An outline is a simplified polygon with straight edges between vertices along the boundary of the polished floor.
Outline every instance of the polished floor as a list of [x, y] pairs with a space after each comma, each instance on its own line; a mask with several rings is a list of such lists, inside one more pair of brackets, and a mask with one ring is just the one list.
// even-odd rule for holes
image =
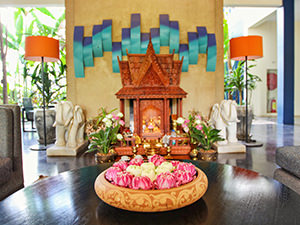
[[[252, 130], [253, 139], [263, 143], [263, 147], [249, 148], [248, 146], [246, 154], [219, 154], [217, 161], [220, 163], [233, 165], [252, 170], [269, 177], [273, 178], [273, 172], [277, 167], [275, 163], [275, 151], [277, 147], [281, 146], [296, 145], [300, 145], [300, 127], [299, 123], [300, 119], [296, 119], [295, 125], [287, 125], [277, 124], [274, 118], [257, 118], [254, 122]], [[38, 179], [39, 175], [52, 176], [62, 172], [95, 164], [93, 157], [89, 155], [82, 155], [78, 157], [46, 157], [46, 151], [34, 151], [30, 150], [30, 146], [37, 144], [37, 132], [25, 132], [23, 135], [23, 158], [24, 178], [25, 186], [32, 184], [36, 180]], [[30, 124], [25, 125], [30, 128]]]

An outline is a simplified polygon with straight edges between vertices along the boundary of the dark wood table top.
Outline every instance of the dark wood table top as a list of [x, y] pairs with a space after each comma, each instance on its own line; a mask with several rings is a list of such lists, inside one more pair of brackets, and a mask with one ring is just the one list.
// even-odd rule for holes
[[255, 172], [240, 168], [222, 164], [193, 161], [194, 164], [205, 172], [208, 178], [209, 186], [207, 191], [203, 198], [191, 205], [174, 211], [155, 213], [139, 213], [126, 211], [109, 206], [98, 198], [94, 190], [94, 182], [97, 176], [112, 164], [105, 164], [87, 167], [62, 173], [56, 176], [46, 178], [17, 192], [0, 202], [0, 224], [25, 224], [101, 224], [110, 225], [114, 224], [131, 225], [143, 225], [154, 224], [159, 225], [174, 224], [204, 224], [221, 225], [249, 224], [253, 225], [280, 224], [300, 224], [300, 196], [296, 193], [282, 184], [269, 178], [261, 176]]

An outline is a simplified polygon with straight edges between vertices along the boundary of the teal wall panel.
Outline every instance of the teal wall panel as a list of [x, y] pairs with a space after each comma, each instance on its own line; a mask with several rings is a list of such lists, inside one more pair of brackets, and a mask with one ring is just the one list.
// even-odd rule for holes
[[119, 56], [119, 59], [122, 60], [122, 51], [121, 42], [113, 42], [112, 45], [112, 68], [114, 73], [119, 73], [120, 71], [119, 69], [119, 65], [117, 57]]
[[123, 56], [127, 55], [126, 50], [127, 49], [129, 53], [130, 51], [130, 28], [122, 28], [122, 55], [125, 55]]
[[83, 44], [83, 52], [84, 66], [87, 67], [92, 67], [94, 66], [93, 49], [92, 41], [92, 37], [84, 37]]
[[95, 57], [102, 57], [103, 55], [102, 38], [102, 25], [94, 25], [93, 28], [92, 45], [93, 43], [93, 53]]
[[189, 62], [189, 52], [188, 45], [186, 44], [180, 44], [179, 51], [179, 58], [181, 61], [183, 56], [184, 57], [183, 60], [182, 68], [182, 72], [188, 72]]
[[179, 52], [179, 25], [178, 21], [170, 21], [170, 46], [169, 51], [170, 55], [173, 51], [174, 48], [176, 54], [177, 53]]
[[83, 54], [83, 45], [84, 27], [82, 26], [76, 26], [74, 27], [73, 40], [73, 53], [74, 69], [75, 77], [78, 78], [82, 78], [84, 77], [84, 73]]
[[112, 20], [103, 20], [102, 31], [103, 50], [106, 52], [108, 51], [112, 51]]
[[152, 43], [156, 54], [159, 54], [160, 52], [160, 29], [158, 28], [151, 28], [150, 30]]
[[159, 16], [160, 20], [160, 45], [163, 46], [169, 46], [170, 31], [169, 24], [169, 15], [165, 14], [163, 14]]
[[141, 49], [141, 36], [140, 19], [140, 14], [131, 14], [131, 20], [130, 37], [130, 43], [131, 41], [130, 48], [130, 53], [140, 53]]
[[146, 54], [147, 48], [149, 43], [150, 33], [141, 33], [141, 52], [142, 54]]
[[206, 55], [207, 49], [207, 44], [208, 40], [206, 27], [197, 27], [198, 36], [199, 46], [199, 53], [205, 53]]
[[191, 64], [196, 65], [198, 62], [199, 47], [198, 38], [198, 34], [195, 32], [188, 32], [188, 36], [189, 52], [189, 64]]
[[208, 41], [207, 58], [207, 64], [206, 71], [209, 72], [214, 72], [216, 70], [217, 52], [216, 39], [215, 34], [208, 34]]

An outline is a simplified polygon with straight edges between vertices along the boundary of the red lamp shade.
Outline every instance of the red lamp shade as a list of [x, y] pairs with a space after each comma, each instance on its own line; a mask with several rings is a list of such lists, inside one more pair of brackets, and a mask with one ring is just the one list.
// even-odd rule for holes
[[58, 60], [59, 58], [59, 41], [53, 38], [42, 36], [27, 36], [25, 40], [25, 58], [26, 60], [37, 61], [42, 61], [40, 57], [44, 57], [44, 62], [54, 62]]
[[241, 61], [242, 60], [246, 60], [246, 55], [248, 60], [249, 59], [257, 59], [263, 57], [263, 52], [262, 37], [260, 36], [245, 36], [243, 37], [232, 38], [230, 41], [230, 58], [233, 60]]

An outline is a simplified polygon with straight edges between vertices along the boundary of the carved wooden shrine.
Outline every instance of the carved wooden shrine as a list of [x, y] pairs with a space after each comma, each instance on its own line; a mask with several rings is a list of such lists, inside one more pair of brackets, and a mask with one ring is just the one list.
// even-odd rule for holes
[[174, 54], [155, 54], [155, 52], [150, 38], [146, 54], [129, 54], [127, 51], [128, 61], [121, 61], [118, 57], [122, 83], [123, 87], [116, 93], [117, 98], [120, 99], [120, 110], [123, 114], [125, 113], [124, 104], [125, 99], [133, 99], [134, 133], [143, 138], [149, 139], [160, 138], [170, 132], [170, 119], [171, 115], [170, 102], [174, 98], [177, 102], [177, 116], [182, 116], [182, 99], [186, 97], [187, 93], [179, 87], [180, 81], [180, 77], [183, 60], [174, 60]]

